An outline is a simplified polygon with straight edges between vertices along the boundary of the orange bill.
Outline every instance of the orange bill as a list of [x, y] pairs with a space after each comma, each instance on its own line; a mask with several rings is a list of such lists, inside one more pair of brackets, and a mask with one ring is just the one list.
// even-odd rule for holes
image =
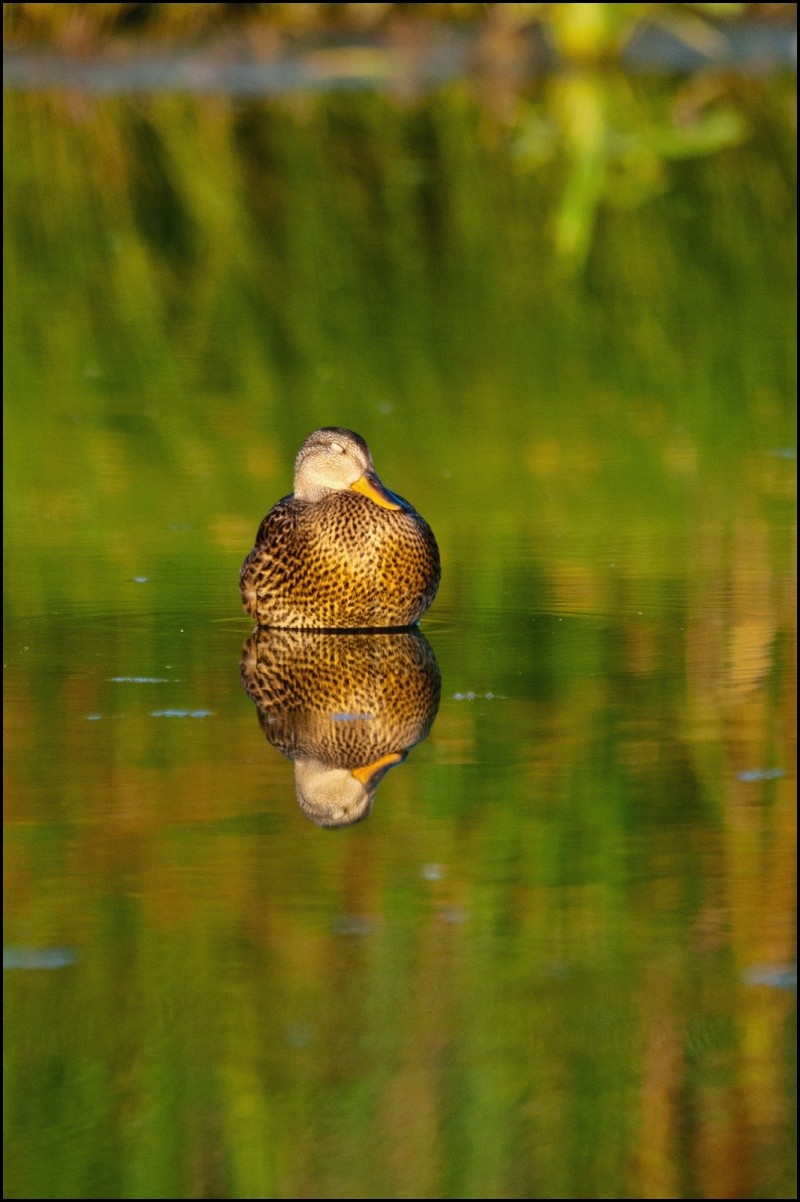
[[391, 497], [375, 473], [370, 472], [363, 475], [348, 487], [367, 497], [379, 506], [389, 510], [397, 510], [401, 508]]
[[351, 775], [357, 779], [363, 786], [368, 786], [370, 782], [377, 773], [382, 773], [402, 761], [405, 757], [400, 753], [390, 753], [381, 757], [372, 763], [351, 770]]

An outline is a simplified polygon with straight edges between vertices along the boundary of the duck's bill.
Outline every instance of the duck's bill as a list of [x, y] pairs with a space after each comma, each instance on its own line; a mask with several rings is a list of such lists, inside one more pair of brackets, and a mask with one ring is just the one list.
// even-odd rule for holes
[[391, 494], [385, 488], [375, 473], [371, 472], [364, 474], [350, 485], [351, 489], [365, 496], [381, 507], [390, 510], [398, 510], [402, 507], [396, 502]]
[[361, 784], [367, 787], [372, 783], [377, 783], [376, 778], [379, 778], [392, 767], [403, 761], [405, 757], [402, 753], [389, 753], [369, 764], [351, 770], [351, 775], [357, 779]]

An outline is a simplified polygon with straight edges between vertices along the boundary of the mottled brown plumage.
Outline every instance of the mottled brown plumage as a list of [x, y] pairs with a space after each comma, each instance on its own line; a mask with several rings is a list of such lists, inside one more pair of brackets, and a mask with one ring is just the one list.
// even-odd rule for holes
[[245, 690], [256, 705], [261, 727], [270, 743], [295, 763], [295, 787], [300, 808], [318, 825], [330, 827], [352, 824], [369, 813], [378, 783], [389, 769], [404, 760], [412, 746], [426, 737], [438, 709], [441, 677], [432, 649], [419, 631], [363, 634], [261, 629], [244, 643], [241, 670]]
[[294, 493], [280, 500], [260, 523], [255, 546], [241, 568], [240, 585], [244, 608], [259, 626], [312, 629], [371, 629], [404, 627], [416, 623], [434, 599], [440, 579], [439, 551], [431, 528], [407, 501], [386, 489], [376, 475], [367, 444], [354, 432], [334, 427], [317, 430], [306, 439], [296, 459]]

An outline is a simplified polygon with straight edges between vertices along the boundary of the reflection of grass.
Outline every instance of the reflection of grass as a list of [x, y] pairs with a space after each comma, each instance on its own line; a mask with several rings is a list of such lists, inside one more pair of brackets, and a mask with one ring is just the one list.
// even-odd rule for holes
[[[764, 708], [754, 725], [739, 707], [720, 708], [719, 684], [709, 676], [709, 597], [697, 597], [684, 616], [530, 621], [493, 629], [491, 642], [442, 643], [445, 680], [506, 689], [504, 702], [447, 700], [429, 739], [383, 785], [370, 822], [327, 840], [295, 812], [290, 769], [267, 751], [253, 713], [238, 710], [237, 646], [197, 621], [181, 641], [162, 616], [97, 645], [98, 626], [25, 624], [25, 638], [52, 640], [47, 695], [36, 699], [37, 676], [13, 662], [7, 676], [15, 739], [28, 745], [9, 761], [8, 922], [34, 943], [74, 947], [77, 964], [60, 975], [16, 974], [7, 981], [6, 1192], [11, 1196], [358, 1196], [616, 1196], [677, 1195], [676, 1176], [692, 1176], [694, 1196], [716, 1196], [729, 1171], [728, 1156], [708, 1157], [705, 1141], [734, 1148], [739, 1193], [791, 1193], [791, 1132], [784, 1059], [791, 1045], [792, 995], [743, 988], [742, 969], [791, 954], [794, 840], [791, 780], [765, 800], [752, 785], [731, 784], [737, 757], [762, 754], [780, 716], [795, 713], [791, 672], [781, 671], [778, 696], [739, 698]], [[135, 650], [144, 666], [170, 662], [183, 690], [216, 713], [201, 732], [148, 719], [152, 689], [110, 683]], [[687, 638], [708, 686], [706, 722], [685, 721], [684, 678], [675, 671]], [[760, 582], [733, 572], [734, 622], [756, 602]], [[350, 914], [370, 919], [366, 935], [332, 934], [335, 921]], [[85, 710], [100, 709], [118, 733], [102, 737]], [[712, 715], [730, 727], [723, 739], [707, 727]], [[434, 861], [442, 873], [426, 880], [419, 866]], [[707, 523], [703, 538], [727, 533]]]

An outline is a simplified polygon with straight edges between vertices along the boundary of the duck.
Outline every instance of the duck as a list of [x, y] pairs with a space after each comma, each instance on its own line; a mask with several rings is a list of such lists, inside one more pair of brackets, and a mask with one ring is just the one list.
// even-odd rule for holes
[[441, 677], [435, 654], [420, 630], [369, 632], [331, 632], [261, 628], [244, 641], [240, 670], [245, 691], [255, 705], [261, 728], [269, 743], [294, 763], [296, 801], [305, 815], [318, 826], [330, 828], [352, 825], [369, 815], [378, 785], [389, 770], [403, 763], [414, 746], [427, 737], [437, 713], [441, 692]]
[[330, 630], [398, 629], [413, 626], [433, 602], [440, 582], [440, 554], [431, 527], [408, 501], [386, 488], [377, 475], [367, 442], [353, 430], [327, 426], [311, 433], [302, 444], [295, 460], [293, 493], [279, 500], [261, 522], [253, 548], [241, 568], [240, 585], [243, 607], [259, 627]]

